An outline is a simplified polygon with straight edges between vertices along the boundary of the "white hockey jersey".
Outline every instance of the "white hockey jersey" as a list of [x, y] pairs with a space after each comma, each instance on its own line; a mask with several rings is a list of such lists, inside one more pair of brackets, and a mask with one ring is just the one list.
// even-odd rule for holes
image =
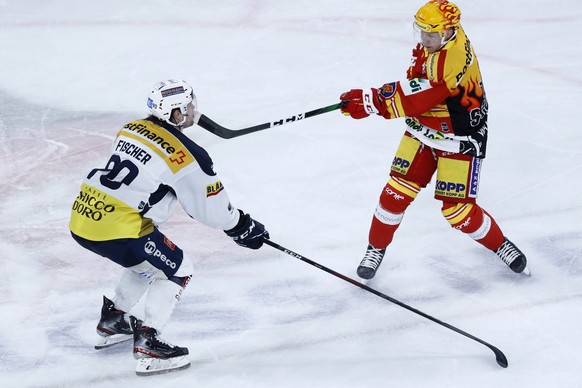
[[93, 169], [83, 181], [80, 192], [73, 204], [69, 228], [75, 234], [91, 241], [102, 241], [124, 238], [136, 238], [150, 233], [155, 225], [161, 224], [168, 219], [177, 200], [189, 216], [208, 226], [218, 229], [227, 230], [233, 228], [239, 220], [239, 212], [231, 205], [225, 189], [213, 168], [211, 159], [207, 152], [174, 127], [162, 124], [155, 117], [131, 122], [123, 127], [113, 143], [111, 155], [104, 168]]

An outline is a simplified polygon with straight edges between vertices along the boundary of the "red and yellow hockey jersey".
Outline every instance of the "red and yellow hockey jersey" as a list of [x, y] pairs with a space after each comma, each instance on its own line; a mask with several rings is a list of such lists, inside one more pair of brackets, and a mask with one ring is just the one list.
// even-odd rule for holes
[[413, 57], [413, 64], [408, 68], [406, 80], [388, 83], [379, 89], [380, 96], [384, 97], [387, 109], [381, 114], [386, 118], [406, 117], [407, 131], [424, 143], [437, 149], [471, 155], [481, 158], [485, 157], [487, 134], [487, 113], [488, 107], [478, 63], [474, 50], [463, 29], [459, 28], [455, 37], [436, 52], [430, 54], [420, 45], [416, 46], [420, 53], [417, 57]]

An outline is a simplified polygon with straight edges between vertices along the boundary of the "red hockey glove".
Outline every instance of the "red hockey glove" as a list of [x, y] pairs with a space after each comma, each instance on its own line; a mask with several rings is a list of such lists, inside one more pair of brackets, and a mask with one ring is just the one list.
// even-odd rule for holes
[[408, 72], [408, 78], [425, 78], [425, 71], [423, 71], [424, 66], [426, 59], [424, 56], [424, 50], [423, 46], [419, 43], [412, 51], [411, 63]]
[[342, 113], [356, 119], [361, 119], [367, 117], [373, 113], [382, 115], [382, 113], [386, 111], [386, 105], [382, 96], [378, 92], [377, 88], [371, 88], [370, 91], [365, 92], [361, 89], [353, 89], [340, 95], [340, 100], [345, 101], [349, 101], [347, 105], [341, 108]]

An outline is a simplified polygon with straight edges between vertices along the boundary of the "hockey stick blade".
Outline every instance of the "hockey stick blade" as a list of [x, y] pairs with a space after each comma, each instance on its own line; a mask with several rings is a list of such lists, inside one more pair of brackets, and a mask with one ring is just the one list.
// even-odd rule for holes
[[295, 115], [275, 121], [261, 124], [237, 130], [228, 129], [218, 124], [203, 114], [200, 117], [198, 124], [199, 126], [221, 138], [228, 139], [245, 135], [289, 123], [298, 121], [324, 113], [330, 112], [341, 108], [346, 105], [349, 101], [342, 101], [342, 102]]
[[264, 243], [293, 257], [309, 264], [343, 280], [382, 298], [425, 318], [430, 320], [455, 332], [473, 340], [487, 347], [495, 353], [497, 363], [502, 367], [507, 368], [508, 366], [508, 361], [505, 355], [496, 347], [458, 328], [431, 316], [404, 303], [397, 300], [355, 280], [348, 277], [326, 267], [280, 245], [268, 239], [263, 239]]

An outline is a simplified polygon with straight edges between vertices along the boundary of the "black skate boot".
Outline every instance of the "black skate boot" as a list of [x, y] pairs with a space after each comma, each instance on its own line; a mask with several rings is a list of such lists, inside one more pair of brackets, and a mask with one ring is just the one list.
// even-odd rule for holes
[[128, 314], [121, 310], [115, 308], [114, 303], [103, 295], [103, 305], [101, 311], [101, 318], [96, 328], [97, 334], [104, 338], [95, 346], [95, 349], [103, 349], [131, 339], [133, 332], [128, 321]]
[[357, 274], [360, 278], [367, 279], [372, 279], [381, 263], [385, 253], [386, 248], [380, 249], [376, 248], [369, 244], [364, 257], [357, 269]]
[[160, 337], [158, 332], [155, 328], [144, 326], [142, 321], [131, 316], [130, 321], [133, 331], [134, 345], [133, 352], [134, 358], [138, 360], [136, 370], [136, 374], [142, 376], [171, 372], [188, 368], [190, 366], [190, 362], [187, 357], [189, 353], [188, 349], [184, 347], [175, 346], [167, 342]]
[[527, 265], [527, 261], [525, 256], [511, 241], [504, 237], [504, 241], [498, 249], [494, 251], [502, 260], [505, 263], [510, 267], [510, 269], [517, 273], [523, 273], [530, 276], [529, 268], [528, 270]]

